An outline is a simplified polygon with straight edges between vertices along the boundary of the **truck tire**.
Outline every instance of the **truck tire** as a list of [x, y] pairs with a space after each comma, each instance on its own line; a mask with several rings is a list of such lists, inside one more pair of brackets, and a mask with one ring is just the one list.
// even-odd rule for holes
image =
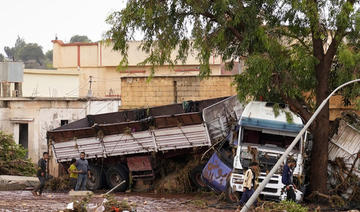
[[193, 184], [196, 188], [204, 189], [208, 189], [207, 185], [204, 183], [201, 177], [202, 173], [202, 171], [205, 165], [203, 164], [201, 164], [192, 169], [189, 174], [190, 175], [190, 179]]
[[87, 181], [86, 185], [88, 190], [92, 190], [93, 191], [99, 189], [101, 186], [101, 178], [102, 178], [101, 174], [101, 170], [100, 168], [96, 166], [90, 165], [89, 167], [91, 175], [91, 178], [88, 178]]
[[124, 168], [120, 166], [112, 166], [107, 170], [106, 175], [107, 183], [110, 189], [111, 189], [116, 186], [124, 180], [126, 181], [126, 182], [117, 188], [116, 191], [125, 192], [128, 186], [128, 182], [129, 176], [128, 178], [128, 173], [125, 168]]
[[240, 198], [239, 197], [239, 193], [235, 191], [232, 191], [231, 187], [228, 185], [226, 189], [225, 194], [226, 201], [228, 201], [230, 203], [235, 203], [239, 202]]

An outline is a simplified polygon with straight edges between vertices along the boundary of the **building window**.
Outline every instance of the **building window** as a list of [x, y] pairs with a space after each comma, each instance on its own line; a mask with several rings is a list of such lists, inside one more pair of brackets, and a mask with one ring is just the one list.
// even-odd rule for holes
[[66, 125], [68, 124], [68, 120], [61, 120], [61, 126]]

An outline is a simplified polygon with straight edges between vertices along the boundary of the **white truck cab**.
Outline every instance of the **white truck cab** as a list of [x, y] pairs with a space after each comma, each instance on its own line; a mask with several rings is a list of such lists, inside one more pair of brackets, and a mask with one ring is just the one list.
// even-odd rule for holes
[[[291, 143], [299, 132], [303, 127], [303, 123], [300, 117], [290, 111], [286, 105], [278, 104], [277, 113], [274, 108], [274, 103], [262, 102], [253, 101], [247, 104], [239, 120], [239, 132], [236, 144], [236, 154], [233, 163], [233, 169], [230, 178], [230, 185], [233, 192], [243, 192], [242, 186], [245, 172], [248, 168], [249, 163], [254, 159], [259, 163], [260, 171], [258, 178], [259, 183], [262, 181]], [[284, 185], [282, 182], [282, 166], [271, 179], [260, 194], [266, 199], [279, 200], [286, 199], [286, 195], [283, 191]], [[289, 155], [298, 162], [297, 163], [293, 173], [294, 177], [303, 175], [303, 160], [304, 144], [307, 136], [306, 132], [298, 144]], [[301, 200], [303, 195], [302, 192], [296, 189], [295, 191], [297, 200]]]

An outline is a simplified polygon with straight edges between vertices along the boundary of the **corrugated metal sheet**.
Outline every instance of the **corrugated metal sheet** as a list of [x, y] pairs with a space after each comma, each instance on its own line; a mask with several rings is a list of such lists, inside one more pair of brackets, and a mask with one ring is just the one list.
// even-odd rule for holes
[[209, 138], [207, 136], [206, 127], [202, 124], [198, 124], [200, 125], [195, 125], [185, 126], [170, 128], [154, 130], [155, 141], [157, 146], [158, 151], [178, 149], [195, 147], [204, 146], [209, 146], [210, 144]]
[[[360, 150], [360, 131], [343, 120], [340, 120], [338, 129], [336, 134], [331, 138], [329, 146], [329, 160], [334, 160], [338, 157], [343, 158], [345, 163], [348, 168], [350, 168], [357, 156], [357, 154]], [[360, 166], [360, 162], [358, 160], [354, 170], [356, 174], [360, 177], [360, 170], [358, 169]]]
[[94, 137], [90, 138], [74, 139], [70, 141], [54, 143], [53, 148], [56, 157], [59, 162], [72, 160], [70, 159], [74, 157], [78, 157], [79, 153], [83, 151], [87, 154], [87, 158], [103, 157], [132, 154], [179, 149], [206, 146], [210, 146], [210, 140], [207, 134], [206, 126], [203, 124], [197, 124], [195, 125], [181, 126], [169, 128], [148, 130], [146, 131], [134, 132], [126, 134], [117, 134], [104, 136], [102, 140]]
[[236, 124], [238, 119], [241, 115], [244, 108], [243, 104], [238, 101], [237, 96], [232, 96], [228, 98], [215, 104], [208, 107], [203, 110], [203, 118], [207, 125], [211, 139], [214, 141], [220, 138], [227, 136], [230, 130], [231, 125], [235, 123]]
[[24, 63], [20, 62], [0, 62], [0, 81], [13, 82], [23, 82]]

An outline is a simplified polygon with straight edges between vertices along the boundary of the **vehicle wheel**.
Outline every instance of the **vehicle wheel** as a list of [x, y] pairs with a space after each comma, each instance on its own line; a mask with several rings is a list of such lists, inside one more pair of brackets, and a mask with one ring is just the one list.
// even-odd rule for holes
[[198, 188], [205, 189], [207, 189], [207, 186], [203, 181], [201, 177], [203, 168], [204, 168], [204, 165], [199, 165], [197, 166], [191, 170], [190, 174], [190, 179], [194, 186]]
[[101, 169], [98, 167], [90, 165], [89, 167], [91, 175], [91, 177], [87, 179], [87, 189], [92, 190], [96, 190], [100, 188], [101, 186]]
[[239, 202], [240, 199], [239, 196], [238, 192], [234, 191], [233, 192], [230, 186], [227, 186], [225, 193], [225, 197], [228, 202], [233, 203]]
[[116, 186], [124, 180], [126, 180], [126, 183], [123, 184], [116, 189], [116, 191], [125, 192], [128, 186], [128, 172], [124, 168], [117, 166], [112, 166], [107, 170], [106, 175], [107, 183], [110, 189], [111, 189]]

